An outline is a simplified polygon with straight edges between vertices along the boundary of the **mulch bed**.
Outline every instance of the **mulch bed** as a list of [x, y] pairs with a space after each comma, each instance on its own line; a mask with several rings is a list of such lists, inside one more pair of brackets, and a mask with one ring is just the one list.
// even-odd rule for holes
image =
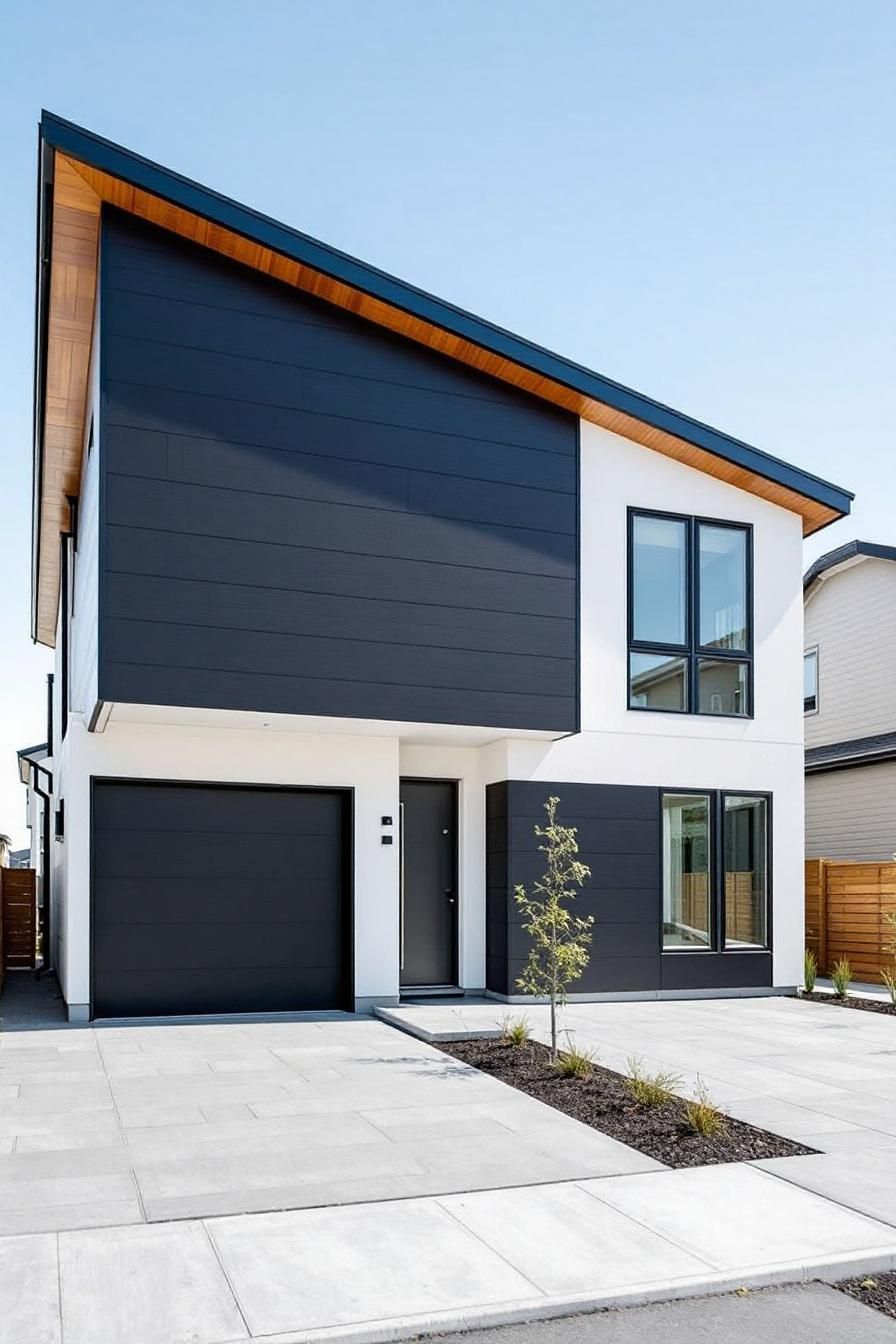
[[797, 997], [801, 999], [827, 1004], [833, 1006], [896, 1016], [896, 1006], [887, 1001], [860, 997], [850, 997], [842, 999], [830, 993], [815, 991], [808, 993], [802, 990]]
[[686, 1167], [809, 1154], [816, 1150], [725, 1116], [725, 1134], [706, 1139], [687, 1126], [684, 1102], [677, 1098], [661, 1106], [647, 1107], [635, 1102], [627, 1092], [624, 1076], [596, 1064], [589, 1079], [564, 1078], [552, 1067], [548, 1047], [532, 1040], [520, 1048], [492, 1038], [438, 1043], [439, 1049], [669, 1166]]
[[896, 1272], [889, 1271], [883, 1273], [845, 1280], [834, 1285], [839, 1290], [888, 1316], [896, 1318]]

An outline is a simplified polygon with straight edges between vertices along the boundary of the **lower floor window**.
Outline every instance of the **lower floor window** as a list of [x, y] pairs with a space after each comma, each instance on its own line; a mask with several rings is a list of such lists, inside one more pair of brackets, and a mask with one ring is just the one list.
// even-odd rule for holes
[[663, 950], [732, 950], [768, 947], [768, 799], [761, 795], [710, 792], [662, 795]]

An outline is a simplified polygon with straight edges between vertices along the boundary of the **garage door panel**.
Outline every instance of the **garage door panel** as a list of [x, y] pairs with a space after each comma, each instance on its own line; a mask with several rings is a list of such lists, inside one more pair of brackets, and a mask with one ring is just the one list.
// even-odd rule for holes
[[159, 924], [112, 924], [96, 930], [94, 951], [98, 964], [115, 966], [119, 970], [141, 969], [190, 972], [194, 969], [273, 967], [301, 967], [302, 975], [309, 966], [328, 966], [338, 971], [342, 953], [341, 931], [332, 921], [306, 920], [290, 922], [251, 923]]
[[222, 878], [169, 877], [163, 882], [151, 877], [98, 877], [94, 884], [97, 905], [104, 910], [104, 923], [145, 924], [185, 924], [211, 922], [244, 924], [248, 917], [261, 921], [289, 920], [297, 908], [303, 912], [326, 909], [332, 900], [333, 878], [309, 878], [303, 872], [299, 879], [300, 892], [298, 904], [294, 899], [296, 879], [282, 875], [255, 883], [232, 875]]
[[251, 969], [231, 971], [224, 982], [218, 969], [192, 971], [178, 984], [172, 984], [170, 971], [107, 972], [97, 975], [95, 983], [96, 1002], [102, 1004], [103, 1017], [221, 1013], [251, 1013], [259, 1011], [259, 998], [264, 999], [266, 1012], [314, 1011], [333, 1008], [330, 968], [308, 968], [297, 983], [294, 971], [278, 968], [262, 971]]
[[247, 884], [252, 886], [290, 873], [337, 882], [341, 872], [341, 854], [334, 845], [332, 835], [289, 835], [235, 836], [222, 833], [118, 830], [97, 833], [94, 869], [97, 877], [228, 878], [236, 872], [243, 873]]
[[239, 835], [247, 833], [330, 833], [338, 821], [342, 806], [342, 795], [337, 792], [305, 792], [301, 809], [295, 806], [295, 792], [258, 788], [233, 789], [192, 785], [146, 785], [113, 786], [103, 786], [103, 795], [95, 799], [94, 822], [96, 830], [134, 829], [176, 831], [219, 831]]
[[346, 793], [332, 790], [287, 790], [95, 781], [93, 795], [93, 1014], [97, 1017], [276, 1011], [340, 1008], [350, 1006], [350, 917], [345, 839], [349, 812]]

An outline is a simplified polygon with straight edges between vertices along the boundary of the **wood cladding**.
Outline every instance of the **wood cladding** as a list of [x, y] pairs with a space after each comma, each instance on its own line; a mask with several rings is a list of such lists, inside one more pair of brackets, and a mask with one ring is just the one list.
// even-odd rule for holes
[[54, 644], [59, 582], [59, 534], [70, 526], [67, 495], [78, 495], [79, 489], [96, 288], [100, 200], [68, 161], [57, 154], [53, 197], [52, 252], [46, 367], [44, 451], [38, 566], [37, 615], [36, 637], [45, 644]]
[[36, 631], [41, 642], [53, 644], [58, 583], [57, 539], [65, 508], [64, 494], [76, 476], [76, 455], [80, 452], [89, 357], [89, 319], [56, 319], [57, 298], [64, 312], [73, 307], [81, 314], [94, 303], [97, 216], [101, 202], [109, 202], [141, 218], [344, 309], [556, 405], [602, 427], [801, 515], [806, 536], [841, 516], [835, 510], [667, 432], [654, 427], [411, 314], [87, 164], [55, 152], [57, 198], [53, 221], [53, 291], [48, 386], [54, 386], [53, 419], [48, 397], [47, 454], [41, 512], [41, 536]]

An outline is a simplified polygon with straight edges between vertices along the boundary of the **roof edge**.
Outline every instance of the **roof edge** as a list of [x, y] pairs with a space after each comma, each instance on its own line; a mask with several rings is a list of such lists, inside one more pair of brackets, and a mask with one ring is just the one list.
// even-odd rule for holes
[[849, 514], [853, 493], [567, 359], [235, 201], [44, 110], [39, 130], [43, 143], [274, 250], [567, 387], [797, 493], [844, 516]]
[[853, 559], [862, 558], [875, 558], [896, 561], [896, 547], [879, 543], [867, 542], [855, 539], [822, 555], [805, 572], [803, 580], [804, 593], [817, 580], [829, 571]]

